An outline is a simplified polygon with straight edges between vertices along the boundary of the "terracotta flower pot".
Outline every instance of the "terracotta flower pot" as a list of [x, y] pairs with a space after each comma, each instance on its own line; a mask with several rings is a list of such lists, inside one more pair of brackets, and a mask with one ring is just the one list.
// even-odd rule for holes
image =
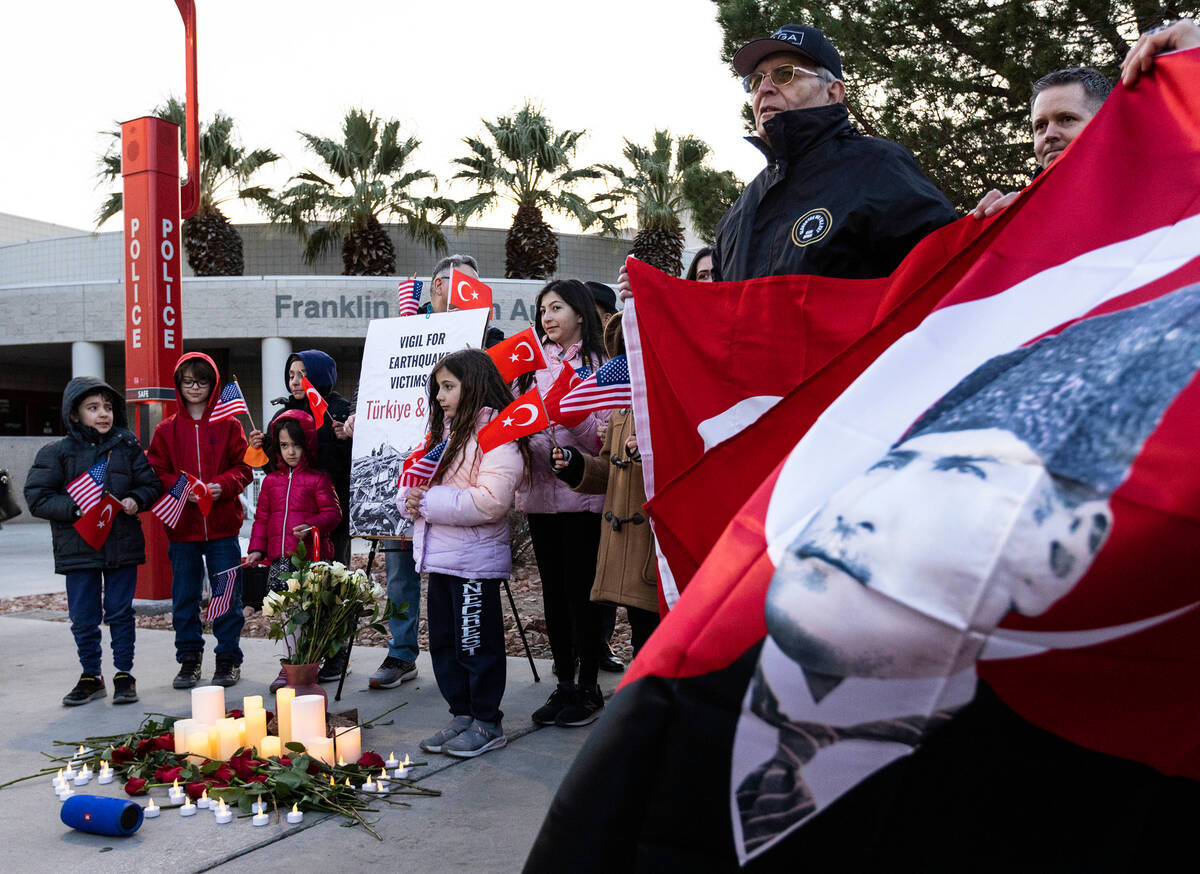
[[318, 682], [317, 677], [320, 665], [319, 663], [302, 664], [289, 664], [280, 661], [287, 680], [286, 686], [295, 689], [297, 697], [304, 695], [320, 695], [328, 701], [328, 697], [322, 685]]

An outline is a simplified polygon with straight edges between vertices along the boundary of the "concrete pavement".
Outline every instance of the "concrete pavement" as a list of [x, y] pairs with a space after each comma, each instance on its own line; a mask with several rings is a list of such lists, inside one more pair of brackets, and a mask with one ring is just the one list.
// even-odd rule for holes
[[[536, 728], [528, 717], [553, 690], [550, 662], [538, 661], [542, 682], [534, 684], [527, 661], [510, 657], [504, 707], [509, 746], [468, 761], [421, 753], [417, 741], [448, 721], [446, 706], [435, 684], [427, 654], [421, 653], [418, 679], [393, 690], [368, 691], [367, 678], [387, 652], [379, 648], [355, 648], [342, 702], [330, 701], [330, 710], [356, 708], [364, 721], [402, 702], [404, 706], [364, 733], [363, 748], [429, 763], [418, 771], [422, 785], [442, 791], [441, 797], [410, 797], [411, 808], [384, 807], [371, 821], [384, 840], [380, 842], [359, 828], [342, 828], [343, 819], [308, 814], [300, 826], [273, 823], [256, 829], [246, 818], [219, 827], [205, 810], [186, 820], [170, 809], [128, 838], [108, 838], [71, 831], [59, 819], [60, 804], [46, 778], [24, 782], [0, 791], [0, 870], [27, 872], [189, 872], [208, 871], [305, 872], [331, 869], [362, 870], [509, 872], [519, 870], [558, 785], [590, 729]], [[139, 703], [116, 708], [110, 698], [67, 709], [59, 702], [80, 673], [68, 623], [18, 616], [0, 617], [0, 783], [42, 768], [53, 742], [134, 729], [144, 713], [190, 714], [190, 693], [170, 688], [175, 668], [172, 632], [139, 629], [134, 673], [138, 679]], [[238, 706], [242, 695], [263, 694], [278, 670], [279, 645], [269, 640], [246, 639], [242, 682], [227, 690], [227, 705]], [[0, 564], [8, 578], [17, 540], [32, 550], [37, 544], [35, 525], [0, 530]], [[62, 579], [29, 572], [31, 578], [20, 586], [39, 592], [54, 591]], [[81, 791], [125, 797], [118, 783], [99, 788], [94, 782]], [[112, 674], [107, 630], [105, 634], [105, 674]], [[205, 680], [211, 676], [214, 660], [209, 650], [204, 665]], [[620, 678], [602, 674], [606, 691]], [[155, 789], [156, 803], [166, 803], [165, 792]]]

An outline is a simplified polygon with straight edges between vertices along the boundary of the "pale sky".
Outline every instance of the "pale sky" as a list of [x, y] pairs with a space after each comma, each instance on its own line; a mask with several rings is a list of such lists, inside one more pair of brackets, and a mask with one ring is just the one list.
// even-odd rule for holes
[[[462, 198], [474, 192], [462, 183], [445, 184], [453, 173], [451, 160], [467, 152], [461, 138], [484, 133], [479, 120], [514, 111], [527, 96], [537, 102], [557, 128], [587, 129], [578, 161], [620, 163], [623, 136], [648, 145], [656, 127], [697, 135], [713, 147], [712, 167], [732, 170], [745, 182], [764, 166], [760, 154], [744, 141], [740, 111], [745, 96], [730, 70], [719, 61], [720, 32], [711, 0], [611, 0], [597, 4], [563, 0], [443, 0], [436, 2], [345, 0], [341, 3], [270, 0], [197, 0], [199, 99], [202, 120], [219, 109], [233, 116], [246, 147], [270, 147], [284, 156], [279, 170], [262, 174], [262, 184], [281, 186], [291, 174], [318, 164], [296, 133], [297, 129], [338, 139], [346, 108], [360, 106], [400, 120], [403, 131], [423, 141], [414, 163], [437, 174], [448, 196]], [[29, 3], [5, 3], [0, 18], [0, 80], [3, 84], [4, 135], [0, 139], [0, 211], [90, 230], [107, 189], [96, 189], [96, 161], [110, 138], [97, 133], [149, 112], [171, 93], [184, 94], [183, 26], [173, 0], [40, 0]], [[231, 202], [224, 209], [233, 221], [263, 221], [253, 209]], [[483, 223], [507, 228], [511, 209]], [[577, 230], [565, 218], [546, 216], [558, 230]], [[119, 220], [110, 220], [100, 230], [120, 230]]]

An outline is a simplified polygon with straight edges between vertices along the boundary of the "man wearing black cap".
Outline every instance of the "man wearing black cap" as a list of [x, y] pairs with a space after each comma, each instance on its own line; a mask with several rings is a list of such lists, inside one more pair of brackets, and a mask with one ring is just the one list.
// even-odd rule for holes
[[920, 238], [957, 218], [952, 206], [921, 171], [912, 155], [897, 143], [860, 134], [849, 125], [839, 53], [818, 28], [787, 24], [765, 39], [754, 40], [737, 51], [733, 63], [751, 97], [758, 136], [748, 139], [765, 154], [768, 164], [719, 222], [714, 262], [722, 280], [740, 280], [769, 275], [810, 274], [850, 278], [888, 276]]

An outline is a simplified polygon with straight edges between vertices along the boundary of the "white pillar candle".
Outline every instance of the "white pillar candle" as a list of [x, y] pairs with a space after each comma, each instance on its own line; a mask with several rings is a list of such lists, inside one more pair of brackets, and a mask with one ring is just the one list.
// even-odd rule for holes
[[240, 745], [237, 726], [224, 721], [219, 727], [219, 743], [218, 752], [215, 758], [227, 761], [235, 755]]
[[150, 798], [148, 804], [143, 812], [144, 818], [154, 818], [160, 816], [160, 808], [155, 805], [153, 798]]
[[174, 736], [174, 752], [177, 754], [184, 754], [188, 752], [187, 745], [190, 735], [196, 724], [196, 719], [177, 719], [172, 728]]
[[254, 710], [263, 710], [263, 697], [259, 695], [243, 697], [243, 710], [244, 714], [248, 714]]
[[326, 737], [310, 737], [300, 741], [305, 744], [308, 754], [313, 758], [323, 762], [329, 765], [333, 765], [334, 761], [334, 744], [333, 739]]
[[325, 714], [325, 697], [318, 695], [303, 695], [295, 698], [291, 705], [291, 727], [292, 737], [307, 745], [309, 738], [322, 738], [326, 737]]
[[258, 748], [261, 755], [266, 758], [277, 757], [281, 756], [281, 741], [279, 737], [275, 736], [265, 736], [260, 740]]
[[246, 721], [245, 717], [240, 717], [235, 720], [235, 726], [237, 731], [238, 743], [239, 747], [243, 747], [247, 746], [246, 739]]
[[286, 817], [288, 824], [297, 824], [302, 822], [304, 814], [298, 808], [298, 803], [294, 803], [292, 810], [287, 813]]
[[283, 745], [293, 740], [292, 723], [292, 707], [295, 697], [295, 690], [287, 686], [276, 691], [276, 710], [278, 725], [278, 735]]
[[338, 757], [350, 763], [356, 762], [362, 756], [361, 739], [361, 730], [358, 726], [338, 731], [335, 738], [336, 752]]
[[186, 817], [195, 815], [197, 810], [197, 805], [193, 804], [190, 798], [187, 798], [180, 810], [181, 816]]
[[225, 689], [221, 686], [204, 686], [191, 689], [192, 718], [199, 722], [207, 723], [211, 725], [226, 716], [225, 699]]
[[256, 710], [248, 711], [244, 721], [244, 746], [261, 749], [262, 742], [266, 734], [266, 712], [260, 708]]
[[191, 732], [188, 742], [189, 760], [194, 763], [198, 764], [211, 757], [211, 752], [209, 732], [209, 726], [201, 724], [194, 726], [195, 730]]

